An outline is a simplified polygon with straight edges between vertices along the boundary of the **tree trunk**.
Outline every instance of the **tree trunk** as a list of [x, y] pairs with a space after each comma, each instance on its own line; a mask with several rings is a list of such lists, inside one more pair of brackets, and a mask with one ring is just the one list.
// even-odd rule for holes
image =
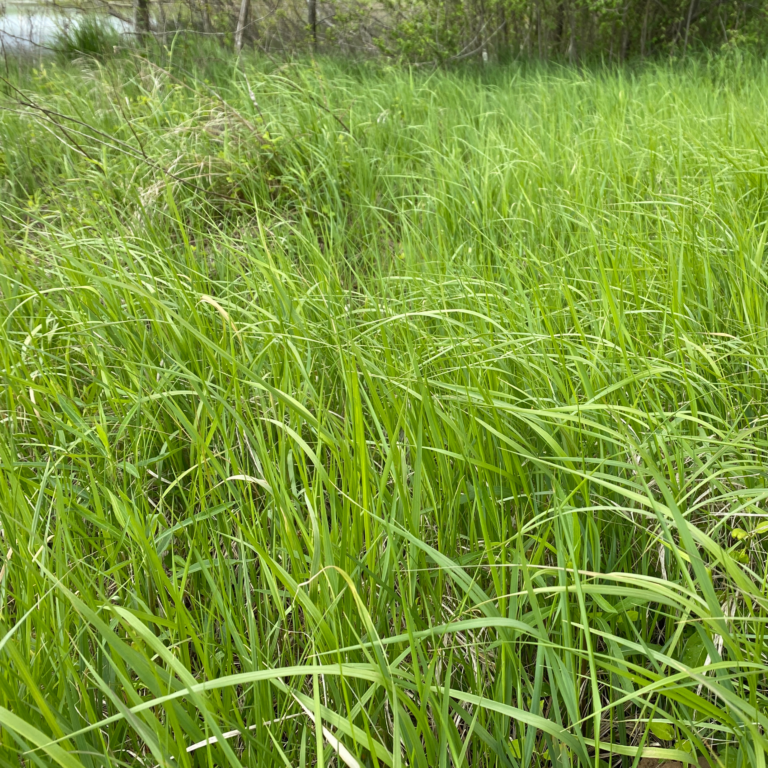
[[529, 6], [527, 10], [525, 30], [526, 35], [525, 40], [525, 46], [527, 55], [529, 59], [532, 58], [532, 32], [534, 24], [534, 15], [533, 6]]
[[560, 50], [564, 32], [564, 5], [561, 1], [557, 6], [555, 16], [554, 46], [555, 48], [556, 54], [560, 54], [562, 50]]
[[167, 45], [167, 20], [165, 10], [165, 6], [163, 2], [158, 5], [158, 17], [160, 33], [160, 38], [162, 42], [163, 46]]
[[238, 54], [242, 51], [244, 31], [248, 21], [250, 6], [250, 0], [241, 0], [241, 2], [238, 19], [235, 37], [235, 46]]
[[539, 59], [543, 59], [544, 55], [543, 44], [543, 36], [542, 19], [541, 6], [540, 4], [541, 0], [537, 0], [536, 5], [536, 21], [538, 41], [538, 51]]
[[207, 0], [202, 4], [202, 11], [203, 29], [206, 34], [210, 34], [213, 30], [210, 17], [210, 8]]
[[610, 63], [613, 63], [614, 51], [614, 42], [616, 34], [616, 21], [614, 18], [611, 28], [609, 55], [608, 53]]
[[[509, 45], [508, 24], [506, 8], [501, 4], [499, 4], [497, 11], [499, 26], [501, 33], [499, 41], [497, 45], [497, 51], [503, 51], [503, 56], [506, 57], [508, 53]], [[497, 61], [500, 57], [497, 52]]]
[[134, 0], [134, 28], [140, 39], [145, 40], [150, 31], [150, 21], [149, 0]]
[[313, 52], [317, 53], [317, 0], [308, 0], [308, 25], [310, 30], [312, 47]]
[[641, 33], [640, 48], [641, 46], [641, 58], [644, 58], [646, 54], [646, 48], [648, 24], [649, 15], [651, 7], [651, 0], [647, 0], [646, 6], [643, 18]]
[[695, 8], [697, 4], [697, 0], [691, 0], [688, 13], [686, 24], [685, 34], [684, 39], [684, 55], [687, 54], [688, 45], [691, 22]]
[[630, 6], [630, 2], [626, 2], [622, 17], [622, 24], [623, 32], [620, 56], [620, 61], [624, 62], [627, 57], [629, 45], [629, 32], [628, 15]]

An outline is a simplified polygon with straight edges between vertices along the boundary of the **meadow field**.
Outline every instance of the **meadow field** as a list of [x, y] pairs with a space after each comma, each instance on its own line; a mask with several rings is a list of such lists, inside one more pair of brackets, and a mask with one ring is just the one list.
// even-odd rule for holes
[[217, 55], [182, 46], [144, 57], [130, 52], [104, 60], [0, 61], [0, 766], [135, 766], [631, 768], [671, 761], [734, 768], [764, 768], [768, 737], [768, 396], [768, 61], [730, 55], [612, 70], [517, 64], [445, 71]]

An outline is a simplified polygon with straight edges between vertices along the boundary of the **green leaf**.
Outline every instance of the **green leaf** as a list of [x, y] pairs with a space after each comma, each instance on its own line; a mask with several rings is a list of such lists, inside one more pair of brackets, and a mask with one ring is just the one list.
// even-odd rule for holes
[[32, 744], [45, 753], [54, 761], [63, 768], [83, 768], [81, 761], [73, 754], [67, 751], [47, 735], [3, 707], [0, 707], [0, 723], [6, 728]]
[[707, 653], [706, 645], [699, 632], [695, 632], [687, 641], [682, 655], [681, 660], [687, 667], [694, 668], [700, 667], [704, 663]]
[[675, 735], [675, 728], [670, 724], [665, 722], [652, 720], [649, 725], [651, 732], [659, 739], [665, 741], [671, 741]]

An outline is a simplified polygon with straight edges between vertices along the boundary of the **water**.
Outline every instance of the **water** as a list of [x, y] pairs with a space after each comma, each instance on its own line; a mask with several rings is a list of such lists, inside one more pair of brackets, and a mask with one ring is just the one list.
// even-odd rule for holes
[[[50, 47], [59, 32], [70, 27], [77, 15], [77, 11], [66, 11], [32, 3], [5, 6], [5, 14], [0, 15], [0, 45], [7, 50], [44, 50]], [[110, 16], [103, 16], [116, 30], [125, 33], [132, 31], [132, 24]], [[127, 8], [126, 16], [131, 14]]]

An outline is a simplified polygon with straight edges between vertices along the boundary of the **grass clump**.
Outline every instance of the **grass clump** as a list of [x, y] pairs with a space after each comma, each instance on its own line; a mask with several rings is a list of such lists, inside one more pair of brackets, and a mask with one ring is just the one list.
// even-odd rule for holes
[[2, 765], [131, 766], [637, 766], [641, 756], [742, 767], [764, 765], [766, 717], [767, 522], [766, 315], [766, 67], [743, 60], [740, 71], [709, 65], [598, 73], [529, 68], [415, 76], [398, 70], [342, 69], [335, 65], [133, 59], [90, 70], [19, 71], [0, 118], [0, 292], [2, 407], [0, 435], [0, 756]]
[[83, 15], [78, 17], [57, 35], [54, 44], [54, 48], [59, 56], [64, 59], [72, 59], [82, 57], [102, 58], [114, 54], [121, 41], [120, 34], [107, 18], [94, 15]]

